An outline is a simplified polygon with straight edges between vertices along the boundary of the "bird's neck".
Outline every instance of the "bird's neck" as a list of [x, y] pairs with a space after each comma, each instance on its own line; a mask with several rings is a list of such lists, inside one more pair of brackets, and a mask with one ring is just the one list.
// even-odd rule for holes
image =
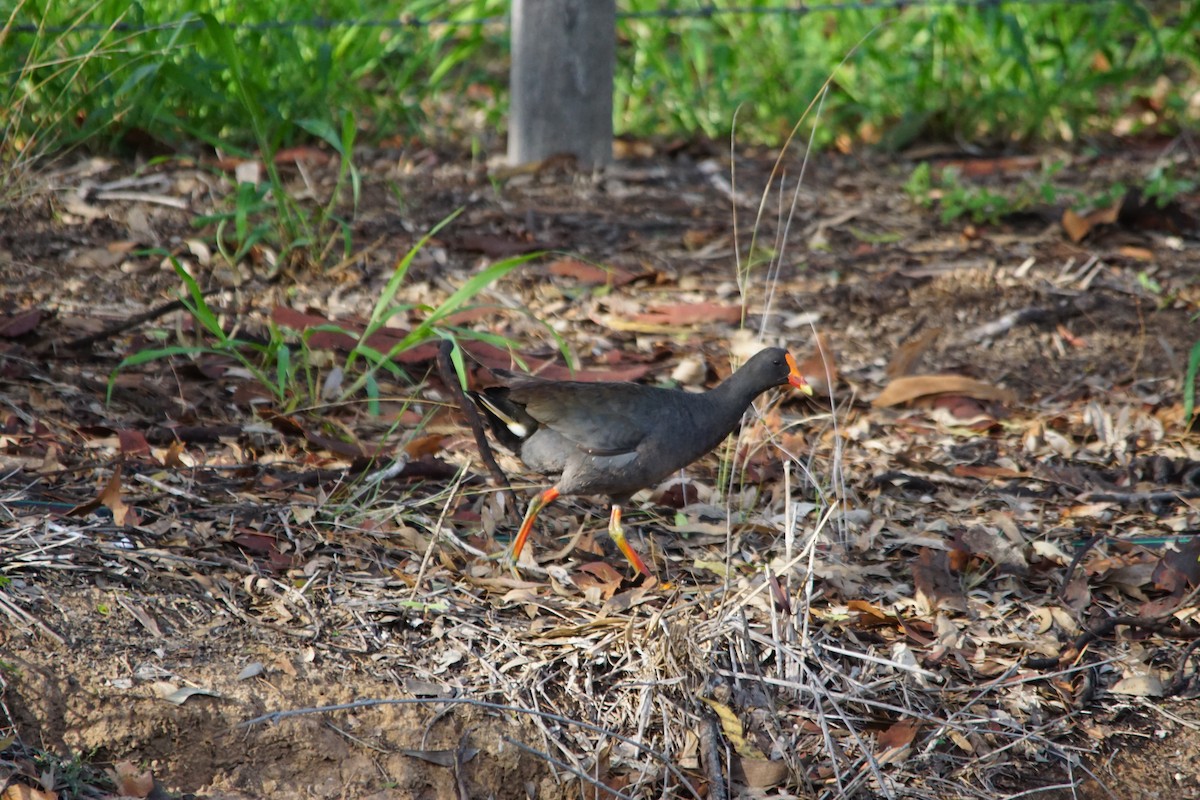
[[735, 380], [729, 379], [700, 396], [704, 400], [708, 410], [704, 427], [705, 452], [715, 447], [728, 436], [738, 424], [756, 394]]
[[735, 374], [704, 394], [713, 405], [728, 410], [734, 419], [739, 419], [749, 405], [760, 392], [749, 386], [743, 381], [738, 380], [739, 376]]

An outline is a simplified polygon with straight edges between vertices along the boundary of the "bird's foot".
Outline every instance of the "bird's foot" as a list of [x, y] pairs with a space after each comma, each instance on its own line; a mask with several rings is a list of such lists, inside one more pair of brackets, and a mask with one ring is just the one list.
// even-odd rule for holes
[[643, 576], [651, 577], [652, 573], [646, 566], [640, 557], [628, 542], [620, 522], [621, 518], [621, 511], [620, 506], [614, 503], [611, 510], [609, 530], [609, 534], [629, 563]]

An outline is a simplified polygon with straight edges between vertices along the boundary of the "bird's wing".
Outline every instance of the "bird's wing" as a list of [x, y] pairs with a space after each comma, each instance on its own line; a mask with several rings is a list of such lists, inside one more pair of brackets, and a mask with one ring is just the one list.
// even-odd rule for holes
[[584, 382], [539, 383], [510, 386], [510, 398], [524, 405], [526, 412], [542, 425], [552, 429], [584, 451], [592, 455], [613, 456], [634, 451], [651, 432], [651, 426], [645, 417], [653, 415], [659, 389], [633, 384], [589, 384]]

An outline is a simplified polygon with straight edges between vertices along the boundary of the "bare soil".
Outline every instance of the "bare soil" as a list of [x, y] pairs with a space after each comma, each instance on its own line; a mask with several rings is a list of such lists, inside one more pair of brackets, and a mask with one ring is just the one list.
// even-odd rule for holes
[[[195, 215], [230, 206], [230, 179], [212, 164], [80, 162], [45, 176], [48, 188], [0, 217], [0, 779], [63, 796], [550, 798], [606, 795], [582, 773], [618, 796], [717, 796], [728, 766], [736, 789], [757, 797], [1200, 797], [1195, 631], [1200, 440], [1182, 426], [1183, 373], [1197, 338], [1196, 197], [1095, 229], [1079, 243], [1063, 232], [1061, 206], [1044, 205], [992, 224], [943, 223], [902, 191], [913, 161], [822, 156], [809, 166], [785, 230], [793, 186], [768, 192], [766, 214], [754, 220], [774, 154], [739, 154], [732, 194], [728, 154], [699, 147], [627, 157], [596, 175], [560, 163], [509, 174], [434, 151], [362, 153], [364, 192], [353, 222], [354, 255], [330, 269], [281, 260], [261, 246], [235, 265], [196, 244]], [[181, 280], [155, 247], [174, 253], [193, 271], [228, 330], [264, 342], [280, 308], [348, 325], [366, 318], [400, 256], [453, 209], [465, 210], [417, 256], [398, 300], [436, 305], [482, 267], [517, 252], [553, 250], [489, 288], [459, 324], [520, 342], [519, 356], [554, 361], [560, 335], [585, 368], [664, 382], [683, 361], [699, 360], [698, 385], [725, 376], [738, 323], [725, 313], [745, 297], [748, 329], [786, 343], [816, 379], [815, 401], [772, 395], [744, 431], [732, 503], [721, 500], [717, 456], [689, 468], [693, 492], [733, 513], [734, 525], [667, 492], [634, 512], [635, 540], [669, 583], [631, 581], [605, 540], [602, 503], [579, 499], [545, 510], [532, 548], [542, 567], [515, 576], [471, 550], [497, 552], [512, 526], [426, 351], [404, 362], [408, 378], [384, 376], [380, 414], [360, 403], [283, 408], [225, 357], [197, 354], [124, 367], [108, 382], [123, 357], [197, 336], [193, 320], [176, 309], [123, 329], [120, 323], [178, 297]], [[1134, 185], [1159, 151], [1068, 159], [1064, 174], [1086, 198], [1121, 180]], [[872, 404], [899, 377], [971, 377], [971, 387]], [[992, 189], [1016, 191], [1038, 168], [982, 159]], [[92, 771], [127, 763], [155, 780], [153, 793], [107, 783]], [[295, 177], [296, 192], [328, 193], [333, 169], [316, 162]], [[373, 486], [367, 476], [402, 451], [412, 459], [397, 477]], [[256, 720], [270, 714], [374, 700], [403, 701]], [[319, 384], [345, 353], [333, 344], [317, 364]], [[137, 176], [136, 197], [110, 194], [115, 180]], [[753, 266], [739, 294], [735, 252]], [[800, 560], [796, 543], [817, 532], [816, 550]], [[814, 330], [832, 359], [824, 381]], [[411, 327], [423, 313], [416, 307], [393, 324]]]

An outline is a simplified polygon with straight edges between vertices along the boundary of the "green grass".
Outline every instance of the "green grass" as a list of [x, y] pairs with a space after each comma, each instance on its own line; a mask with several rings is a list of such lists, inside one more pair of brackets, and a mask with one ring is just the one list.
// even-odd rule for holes
[[[830, 145], [840, 136], [898, 147], [917, 139], [959, 139], [985, 145], [1032, 140], [1073, 140], [1108, 131], [1136, 98], [1149, 96], [1160, 74], [1195, 84], [1200, 61], [1194, 30], [1200, 22], [1200, 4], [1180, 4], [1185, 14], [1151, 16], [1140, 3], [1120, 2], [1022, 4], [1018, 2], [976, 7], [917, 3], [906, 9], [822, 11], [801, 16], [729, 14], [696, 19], [628, 21], [621, 29], [628, 42], [619, 74], [617, 113], [628, 130], [694, 131], [721, 138], [728, 132], [733, 109], [741, 106], [740, 118], [748, 138], [779, 144], [830, 74], [834, 75], [816, 142]], [[1195, 111], [1187, 112], [1183, 94], [1168, 99], [1161, 121], [1165, 127], [1196, 123]], [[630, 7], [648, 11], [660, 5], [661, 0], [629, 0]]]
[[[321, 119], [334, 128], [347, 113], [367, 121], [376, 138], [418, 130], [438, 93], [459, 93], [480, 76], [500, 82], [483, 27], [383, 27], [360, 24], [367, 20], [395, 20], [395, 4], [333, 0], [317, 7], [301, 2], [250, 0], [233, 6], [201, 0], [159, 0], [131, 4], [120, 0], [22, 0], [14, 11], [0, 47], [0, 72], [17, 81], [9, 91], [30, 100], [10, 122], [20, 129], [53, 129], [63, 145], [85, 140], [100, 149], [116, 149], [131, 130], [171, 145], [200, 141], [238, 153], [260, 145], [263, 133], [278, 146], [312, 138], [299, 121]], [[404, 4], [404, 13], [411, 18], [460, 19], [494, 13], [493, 3], [413, 0]], [[253, 96], [259, 116], [270, 123], [265, 131], [257, 131], [242, 101]], [[318, 15], [333, 22], [328, 26], [279, 24], [312, 20]], [[40, 26], [36, 34], [14, 30], [20, 24]], [[76, 61], [74, 70], [62, 69], [63, 58]], [[104, 28], [117, 22], [138, 30]], [[492, 26], [493, 38], [504, 29]], [[237, 63], [229, 61], [230, 45]]]
[[[0, 737], [0, 763], [6, 767], [4, 797], [40, 797], [91, 798], [112, 796], [117, 787], [114, 782], [112, 773], [107, 770], [94, 751], [87, 754], [59, 754], [25, 745], [12, 733]], [[29, 792], [21, 791], [22, 787], [29, 787]]]
[[[1064, 186], [1057, 179], [1066, 162], [1045, 159], [1040, 170], [1016, 180], [1009, 176], [989, 189], [988, 179], [970, 180], [953, 167], [936, 169], [928, 162], [920, 162], [903, 187], [911, 199], [923, 208], [938, 210], [941, 223], [946, 225], [962, 218], [977, 223], [996, 224], [1007, 216], [1046, 207], [1064, 206], [1082, 213], [1099, 208], [1107, 208], [1126, 196], [1130, 188], [1120, 181], [1113, 182], [1099, 191], [1093, 188], [1089, 194], [1076, 187]], [[1196, 190], [1197, 182], [1189, 176], [1180, 174], [1174, 164], [1166, 162], [1153, 165], [1136, 185], [1142, 196], [1161, 208]]]
[[[0, 198], [0, 208], [21, 199], [33, 183], [34, 166], [38, 160], [58, 151], [78, 136], [72, 132], [72, 124], [86, 109], [86, 72], [96, 63], [116, 56], [122, 44], [112, 30], [123, 15], [118, 14], [105, 29], [99, 29], [84, 38], [79, 35], [78, 26], [87, 20], [91, 12], [83, 8], [77, 9], [79, 16], [73, 21], [63, 19], [64, 31], [46, 30], [58, 20], [32, 7], [27, 0], [18, 0], [2, 21], [0, 32]], [[26, 34], [14, 33], [14, 28], [22, 24], [34, 25], [37, 30]]]
[[[1087, 3], [1006, 3], [979, 7], [917, 3], [906, 9], [816, 11], [805, 15], [722, 13], [701, 17], [621, 19], [614, 112], [619, 133], [727, 137], [737, 109], [742, 137], [777, 146], [832, 74], [818, 144], [869, 142], [902, 145], [916, 139], [957, 138], [983, 144], [1036, 140], [1076, 140], [1109, 130], [1139, 100], [1155, 100], [1154, 118], [1131, 117], [1133, 125], [1171, 130], [1196, 124], [1196, 110], [1186, 108], [1191, 91], [1156, 91], [1156, 78], [1195, 88], [1200, 62], [1195, 30], [1200, 24], [1200, 3], [1157, 4], [1153, 14], [1131, 0]], [[117, 150], [133, 130], [174, 146], [202, 141], [234, 153], [316, 139], [304, 122], [320, 121], [332, 131], [350, 114], [365, 142], [411, 134], [434, 140], [501, 126], [507, 81], [507, 31], [503, 23], [458, 26], [452, 22], [505, 15], [509, 4], [500, 0], [413, 0], [403, 5], [405, 20], [449, 20], [451, 24], [379, 26], [370, 21], [397, 21], [395, 5], [375, 0], [328, 0], [317, 8], [292, 0], [248, 0], [233, 7], [204, 0], [62, 0], [19, 0], [0, 39], [0, 68], [8, 96], [0, 121], [17, 149], [36, 141], [46, 149], [84, 141], [98, 150]], [[696, 9], [697, 0], [623, 0], [621, 12]], [[319, 15], [328, 25], [294, 25]], [[247, 114], [246, 98], [252, 98], [257, 114]], [[19, 25], [39, 26], [37, 32], [17, 31]], [[791, 5], [772, 0], [762, 7]]]
[[[205, 355], [222, 355], [233, 359], [266, 394], [275, 408], [287, 413], [321, 407], [325, 401], [343, 402], [365, 396], [372, 412], [377, 414], [381, 392], [378, 376], [381, 371], [404, 383], [408, 378], [395, 359], [399, 354], [432, 340], [445, 339], [453, 343], [452, 359], [462, 381], [466, 372], [458, 342], [465, 339], [484, 341], [499, 347], [515, 349], [515, 343], [497, 335], [449, 324], [446, 318], [469, 305], [483, 291], [525, 263], [540, 257], [540, 253], [523, 254], [496, 262], [477, 273], [437, 306], [396, 303], [397, 294], [407, 279], [412, 261], [429, 240], [461, 213], [457, 211], [432, 228], [399, 259], [361, 334], [328, 325], [304, 331], [293, 331], [271, 324], [264, 340], [242, 339], [227, 333], [220, 314], [208, 304], [204, 290], [176, 257], [166, 254], [182, 283], [181, 299], [186, 313], [193, 318], [197, 335], [188, 340], [143, 349], [124, 358], [110, 374], [107, 398], [110, 402], [119, 371], [175, 357], [195, 358]], [[354, 342], [343, 362], [336, 367], [337, 380], [331, 380], [330, 371], [317, 366], [321, 360], [309, 346], [310, 336], [320, 331], [344, 334]], [[368, 344], [368, 340], [397, 317], [402, 317], [398, 327], [407, 327], [410, 315], [418, 317], [416, 324], [384, 354]]]

